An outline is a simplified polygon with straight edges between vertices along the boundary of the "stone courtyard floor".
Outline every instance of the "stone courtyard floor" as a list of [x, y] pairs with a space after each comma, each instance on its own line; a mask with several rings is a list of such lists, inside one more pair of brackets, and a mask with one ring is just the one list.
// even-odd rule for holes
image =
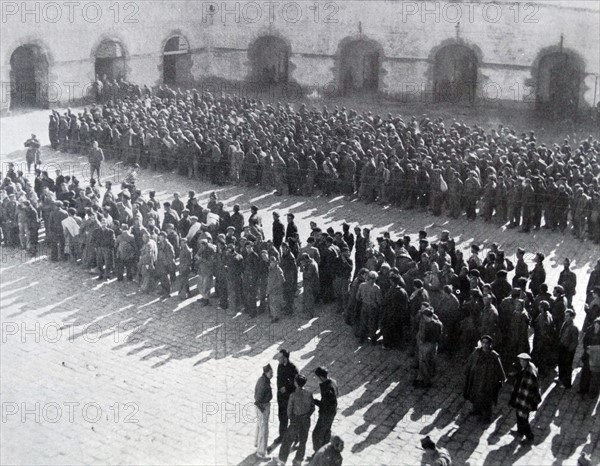
[[[320, 308], [317, 317], [309, 319], [296, 314], [272, 325], [264, 314], [254, 320], [210, 307], [201, 308], [194, 298], [181, 302], [175, 297], [166, 300], [138, 293], [136, 285], [100, 281], [81, 267], [49, 262], [44, 254], [32, 259], [13, 249], [2, 248], [0, 297], [2, 328], [0, 393], [2, 398], [1, 464], [176, 464], [255, 465], [253, 389], [262, 367], [283, 347], [291, 351], [291, 359], [309, 379], [308, 389], [318, 394], [318, 381], [311, 375], [317, 366], [327, 366], [340, 389], [339, 409], [333, 431], [345, 440], [344, 465], [425, 465], [419, 440], [427, 434], [451, 452], [456, 465], [575, 465], [581, 453], [592, 454], [592, 464], [600, 464], [597, 400], [582, 399], [575, 389], [565, 390], [548, 378], [543, 384], [543, 402], [533, 419], [535, 445], [523, 448], [508, 432], [515, 426], [514, 412], [507, 406], [511, 385], [503, 387], [492, 424], [484, 426], [468, 415], [470, 407], [462, 398], [464, 359], [440, 357], [440, 373], [434, 387], [426, 392], [412, 387], [412, 361], [405, 352], [358, 345], [350, 330], [331, 308]], [[372, 226], [376, 235], [389, 230], [394, 238], [405, 232], [414, 235], [423, 227], [433, 239], [447, 228], [466, 251], [474, 239], [486, 246], [497, 241], [512, 258], [518, 245], [527, 249], [529, 262], [537, 249], [546, 253], [547, 283], [556, 284], [564, 257], [571, 257], [580, 287], [574, 303], [581, 326], [583, 309], [583, 293], [590, 270], [600, 255], [599, 246], [547, 231], [527, 235], [501, 229], [497, 225], [436, 217], [425, 213], [382, 208], [337, 198], [274, 197], [272, 193], [193, 182], [172, 174], [142, 170], [139, 185], [145, 190], [156, 189], [159, 200], [168, 200], [173, 192], [194, 189], [205, 202], [213, 189], [228, 206], [238, 202], [246, 214], [251, 203], [260, 207], [265, 223], [270, 226], [271, 211], [295, 212], [301, 238], [306, 239], [310, 219], [324, 226], [340, 227], [342, 222]], [[1, 119], [2, 172], [7, 161], [24, 162], [23, 142], [33, 131], [47, 144], [47, 111]], [[44, 168], [52, 173], [58, 167], [86, 182], [86, 158], [43, 149]], [[124, 171], [108, 162], [104, 178], [118, 180]], [[276, 409], [272, 409], [270, 441], [277, 435]]]

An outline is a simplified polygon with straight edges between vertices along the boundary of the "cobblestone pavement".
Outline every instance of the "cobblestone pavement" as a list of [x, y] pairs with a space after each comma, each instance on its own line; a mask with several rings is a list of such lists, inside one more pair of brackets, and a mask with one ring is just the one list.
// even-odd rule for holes
[[[427, 434], [450, 451], [457, 465], [496, 465], [515, 464], [574, 465], [582, 451], [593, 455], [591, 464], [600, 464], [597, 447], [600, 429], [596, 401], [580, 398], [575, 389], [563, 390], [549, 379], [544, 382], [543, 404], [534, 417], [535, 446], [521, 447], [508, 432], [515, 426], [514, 412], [507, 406], [510, 385], [503, 388], [493, 422], [486, 427], [467, 415], [470, 409], [462, 398], [463, 360], [440, 358], [440, 376], [429, 392], [412, 388], [412, 362], [406, 353], [358, 345], [350, 330], [330, 308], [323, 308], [310, 320], [297, 314], [273, 325], [264, 315], [254, 320], [210, 307], [201, 308], [193, 297], [185, 302], [140, 294], [134, 284], [101, 283], [80, 267], [49, 262], [43, 255], [33, 259], [3, 248], [1, 266], [1, 389], [2, 398], [1, 459], [2, 464], [256, 464], [253, 454], [254, 430], [253, 388], [262, 368], [282, 346], [292, 351], [291, 360], [308, 376], [320, 365], [327, 366], [340, 387], [339, 411], [333, 430], [345, 440], [344, 463], [350, 465], [425, 465], [418, 439]], [[448, 228], [466, 250], [474, 238], [485, 246], [497, 241], [512, 257], [517, 246], [547, 252], [548, 283], [556, 284], [563, 257], [570, 257], [582, 288], [599, 253], [598, 246], [546, 231], [528, 235], [503, 230], [491, 224], [433, 217], [426, 213], [388, 209], [340, 199], [274, 197], [271, 193], [192, 182], [171, 174], [143, 171], [140, 184], [143, 189], [156, 188], [158, 198], [165, 201], [173, 191], [195, 190], [205, 200], [213, 189], [229, 205], [237, 201], [246, 212], [251, 202], [259, 206], [266, 221], [273, 210], [295, 213], [302, 238], [306, 238], [309, 220], [339, 227], [343, 221], [373, 226], [376, 234], [387, 229], [395, 236], [425, 228], [433, 239]], [[33, 130], [46, 145], [46, 111], [2, 120], [2, 162], [24, 160], [23, 142]], [[42, 160], [48, 169], [56, 164], [80, 177], [85, 158], [45, 151]], [[272, 440], [278, 427], [275, 408], [270, 425]], [[582, 292], [574, 300], [581, 324]], [[318, 381], [309, 376], [308, 390], [318, 392]], [[118, 171], [109, 163], [107, 173], [118, 178]]]

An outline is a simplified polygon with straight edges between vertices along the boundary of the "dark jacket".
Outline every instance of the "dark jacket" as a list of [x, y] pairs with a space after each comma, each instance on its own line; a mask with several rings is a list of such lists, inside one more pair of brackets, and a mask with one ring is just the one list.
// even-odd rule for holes
[[328, 379], [319, 384], [321, 395], [320, 401], [315, 399], [315, 403], [319, 408], [320, 414], [334, 414], [337, 410], [337, 403], [338, 389], [336, 383], [332, 379]]

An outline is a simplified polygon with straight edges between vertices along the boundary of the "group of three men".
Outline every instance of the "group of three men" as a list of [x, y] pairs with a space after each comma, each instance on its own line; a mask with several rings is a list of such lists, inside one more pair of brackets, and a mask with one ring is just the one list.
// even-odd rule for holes
[[[279, 427], [279, 436], [268, 447], [269, 419], [272, 394], [270, 380], [273, 376], [273, 370], [270, 363], [263, 367], [263, 373], [256, 383], [255, 392], [255, 404], [257, 412], [257, 422], [255, 444], [257, 457], [262, 460], [268, 459], [267, 455], [277, 446], [281, 444], [277, 462], [280, 466], [286, 463], [292, 447], [297, 446], [293, 465], [300, 465], [304, 458], [311, 421], [315, 406], [319, 406], [319, 416], [312, 435], [314, 455], [311, 455], [311, 465], [341, 465], [341, 452], [344, 444], [338, 436], [331, 437], [331, 429], [337, 410], [338, 389], [335, 381], [329, 378], [327, 369], [319, 367], [313, 372], [319, 381], [321, 399], [315, 399], [305, 388], [307, 381], [306, 377], [300, 374], [295, 366], [289, 359], [290, 353], [283, 348], [275, 355], [278, 360], [277, 377], [277, 396]], [[330, 462], [323, 462], [326, 457]]]

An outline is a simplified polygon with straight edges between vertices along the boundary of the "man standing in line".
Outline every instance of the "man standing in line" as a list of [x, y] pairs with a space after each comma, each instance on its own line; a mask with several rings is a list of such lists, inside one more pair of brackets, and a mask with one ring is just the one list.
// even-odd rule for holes
[[288, 403], [291, 395], [295, 390], [294, 381], [298, 371], [295, 365], [289, 361], [290, 354], [286, 349], [282, 349], [277, 353], [276, 358], [279, 362], [277, 372], [277, 397], [278, 407], [279, 429], [279, 436], [273, 441], [274, 445], [281, 443], [288, 428]]
[[281, 223], [279, 214], [277, 212], [273, 212], [273, 218], [272, 233], [273, 243], [276, 249], [280, 250], [281, 245], [285, 236], [285, 226]]
[[371, 340], [371, 345], [377, 345], [377, 332], [381, 315], [382, 302], [383, 302], [381, 290], [376, 283], [378, 276], [377, 272], [372, 271], [368, 273], [368, 280], [359, 286], [357, 294], [357, 298], [362, 304], [360, 314], [360, 323], [358, 335], [361, 344], [365, 342], [368, 336]]
[[526, 353], [522, 353], [517, 356], [520, 364], [520, 369], [517, 374], [513, 391], [509, 403], [510, 406], [516, 409], [517, 425], [517, 430], [510, 432], [519, 438], [526, 436], [522, 443], [533, 443], [534, 437], [529, 421], [529, 415], [531, 411], [535, 411], [541, 401], [541, 396], [537, 369], [531, 361], [530, 355]]
[[312, 434], [313, 449], [315, 453], [324, 445], [330, 442], [331, 436], [331, 429], [337, 410], [337, 406], [338, 388], [336, 382], [328, 377], [328, 371], [323, 367], [318, 367], [314, 372], [320, 383], [321, 400], [314, 400], [315, 404], [319, 407], [319, 414], [318, 419]]
[[255, 403], [257, 414], [257, 422], [255, 439], [256, 455], [259, 460], [266, 460], [270, 458], [267, 455], [268, 433], [269, 435], [268, 426], [270, 414], [270, 404], [272, 397], [271, 380], [273, 376], [273, 370], [270, 363], [263, 367], [263, 372], [261, 376], [258, 380], [255, 387]]
[[290, 425], [285, 434], [277, 462], [278, 466], [285, 465], [293, 442], [298, 441], [298, 448], [293, 462], [294, 466], [300, 466], [304, 458], [307, 440], [310, 427], [311, 416], [315, 409], [315, 404], [312, 395], [304, 389], [307, 379], [302, 374], [296, 374], [294, 381], [296, 391], [290, 396], [287, 408], [287, 415], [290, 420]]
[[579, 339], [579, 331], [574, 323], [575, 311], [572, 309], [567, 309], [565, 313], [565, 319], [559, 331], [558, 354], [558, 359], [559, 379], [563, 386], [568, 389], [572, 387], [572, 378], [573, 362]]

